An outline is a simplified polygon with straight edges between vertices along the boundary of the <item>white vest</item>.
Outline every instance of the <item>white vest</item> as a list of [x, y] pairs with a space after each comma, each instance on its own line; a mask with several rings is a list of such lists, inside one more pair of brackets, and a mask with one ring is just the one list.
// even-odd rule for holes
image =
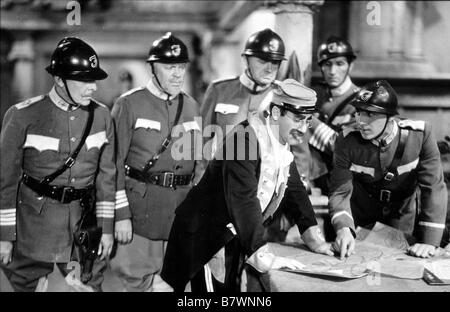
[[289, 175], [289, 167], [294, 158], [293, 154], [291, 153], [287, 144], [283, 146], [274, 135], [269, 125], [268, 118], [264, 122], [256, 114], [249, 114], [248, 119], [250, 125], [254, 130], [258, 139], [260, 151], [261, 161], [260, 175], [258, 183], [257, 197], [259, 201], [263, 213], [270, 204], [276, 204], [276, 208], [283, 197]]

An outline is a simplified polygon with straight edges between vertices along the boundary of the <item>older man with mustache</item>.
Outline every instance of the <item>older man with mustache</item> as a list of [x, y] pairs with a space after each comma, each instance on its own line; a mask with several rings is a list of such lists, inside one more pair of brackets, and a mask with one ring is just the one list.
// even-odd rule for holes
[[315, 108], [316, 96], [315, 92], [292, 79], [278, 83], [273, 92], [273, 97], [263, 116], [253, 113], [230, 132], [220, 146], [198, 185], [191, 190], [186, 199], [176, 210], [176, 216], [170, 236], [161, 276], [176, 291], [183, 291], [190, 280], [193, 292], [218, 291], [239, 292], [239, 282], [244, 263], [252, 267], [258, 274], [282, 267], [296, 268], [302, 265], [292, 259], [275, 256], [268, 247], [265, 229], [279, 212], [287, 213], [296, 223], [303, 239], [309, 248], [315, 252], [332, 255], [331, 245], [326, 243], [318, 228], [313, 209], [295, 166], [289, 144], [294, 143], [307, 131]]

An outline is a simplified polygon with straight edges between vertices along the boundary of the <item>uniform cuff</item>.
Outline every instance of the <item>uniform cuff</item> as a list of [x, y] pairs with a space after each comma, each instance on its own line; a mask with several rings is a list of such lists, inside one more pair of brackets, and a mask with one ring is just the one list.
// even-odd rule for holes
[[98, 226], [102, 227], [102, 233], [105, 234], [113, 234], [114, 228], [114, 219], [110, 218], [98, 218]]
[[418, 225], [419, 225], [419, 242], [422, 243], [431, 245], [439, 247], [440, 245], [444, 230], [445, 226], [444, 224], [440, 224], [420, 221]]
[[0, 229], [0, 241], [15, 241], [16, 239], [16, 226], [14, 225], [10, 226], [1, 226]]
[[348, 227], [354, 234], [355, 232], [355, 228], [354, 221], [351, 215], [346, 211], [341, 211], [334, 214], [331, 220], [331, 222], [336, 232], [341, 229], [345, 227]]
[[124, 189], [116, 192], [115, 213], [115, 221], [119, 221], [132, 218], [131, 217], [131, 213], [129, 207], [128, 199], [127, 198], [126, 192]]
[[270, 252], [269, 245], [265, 244], [249, 257], [246, 262], [254, 268], [259, 272], [261, 273], [265, 273], [269, 271], [271, 269], [276, 256], [272, 253]]
[[132, 215], [130, 210], [128, 206], [123, 208], [115, 210], [115, 222], [127, 219], [131, 219]]

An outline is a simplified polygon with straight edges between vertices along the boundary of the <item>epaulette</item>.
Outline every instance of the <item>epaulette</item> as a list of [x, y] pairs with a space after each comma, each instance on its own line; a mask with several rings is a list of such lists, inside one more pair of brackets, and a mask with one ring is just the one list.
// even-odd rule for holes
[[240, 78], [238, 77], [231, 77], [229, 78], [221, 79], [217, 79], [212, 81], [213, 84], [218, 84], [220, 83], [229, 81], [234, 80]]
[[415, 120], [406, 119], [402, 120], [399, 120], [398, 122], [398, 126], [401, 128], [408, 128], [412, 130], [424, 131], [425, 129], [425, 122], [420, 120]]
[[138, 88], [134, 88], [122, 94], [120, 97], [127, 96], [136, 92], [144, 89], [144, 87], [136, 87]]
[[26, 100], [17, 104], [15, 104], [15, 106], [18, 110], [21, 109], [25, 108], [42, 100], [43, 98], [44, 100], [45, 95], [40, 95]]

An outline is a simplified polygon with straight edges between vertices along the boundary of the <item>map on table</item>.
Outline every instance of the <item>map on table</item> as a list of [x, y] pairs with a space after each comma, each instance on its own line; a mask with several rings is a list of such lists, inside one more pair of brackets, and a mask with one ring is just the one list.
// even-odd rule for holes
[[[389, 275], [394, 277], [412, 279], [420, 279], [423, 275], [424, 260], [411, 257], [406, 254], [406, 250], [409, 245], [401, 232], [391, 227], [378, 223], [370, 230], [362, 229], [358, 231], [354, 254], [341, 260], [337, 257], [332, 257], [311, 252], [306, 247], [293, 244], [288, 244], [290, 247], [288, 251], [275, 245], [271, 245], [276, 255], [283, 256], [283, 252], [288, 256], [302, 263], [305, 267], [295, 270], [284, 268], [280, 270], [296, 273], [338, 277], [345, 279], [351, 279], [363, 277], [373, 272]], [[297, 249], [293, 254], [291, 247]], [[287, 245], [283, 245], [285, 249]]]

